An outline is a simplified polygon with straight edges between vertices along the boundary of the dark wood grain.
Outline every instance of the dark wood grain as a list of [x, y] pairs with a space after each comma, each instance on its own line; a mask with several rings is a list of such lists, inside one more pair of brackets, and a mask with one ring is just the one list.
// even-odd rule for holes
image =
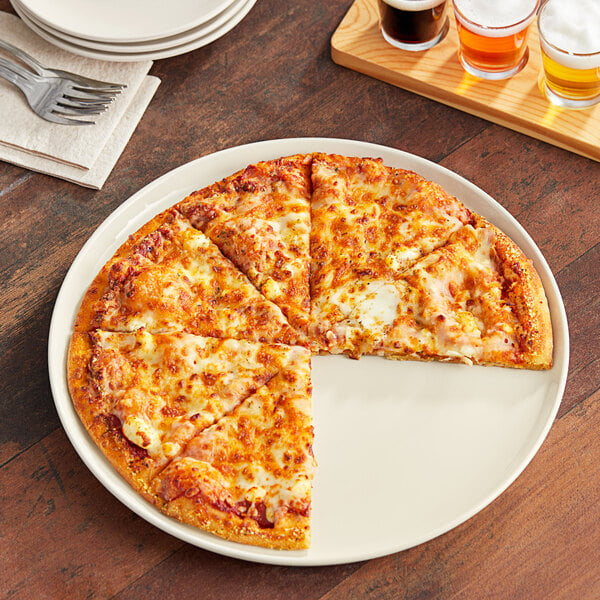
[[62, 431], [57, 430], [29, 449], [0, 470], [0, 529], [3, 533], [3, 542], [0, 548], [2, 564], [11, 566], [0, 571], [0, 592], [8, 598], [109, 598], [176, 550], [183, 543], [166, 535], [131, 513], [126, 507], [112, 497], [89, 473], [76, 454]]
[[129, 587], [117, 595], [114, 600], [134, 600], [142, 597], [148, 600], [158, 600], [164, 597], [165, 589], [174, 597], [188, 598], [194, 596], [198, 587], [198, 577], [202, 580], [202, 596], [207, 600], [218, 600], [222, 598], [244, 598], [244, 600], [257, 600], [265, 598], [272, 600], [317, 600], [350, 575], [359, 569], [362, 563], [329, 567], [296, 568], [292, 567], [278, 567], [238, 561], [234, 559], [225, 558], [187, 545], [176, 552]]
[[[600, 425], [599, 246], [600, 219], [598, 208], [599, 164], [338, 66], [330, 58], [330, 38], [351, 3], [260, 0], [238, 27], [212, 44], [189, 54], [155, 62], [151, 71], [163, 81], [102, 191], [94, 191], [0, 162], [0, 389], [0, 598], [184, 598], [317, 599], [357, 598], [422, 600], [444, 598], [590, 599], [600, 597], [600, 495], [598, 429]], [[241, 562], [186, 545], [141, 520], [107, 492], [81, 462], [63, 432], [54, 407], [47, 374], [47, 340], [53, 304], [70, 263], [99, 224], [131, 194], [174, 167], [217, 150], [259, 140], [298, 136], [343, 137], [388, 145], [429, 158], [465, 176], [501, 202], [533, 236], [555, 274], [564, 299], [570, 325], [571, 355], [568, 383], [558, 418], [538, 455], [512, 486], [485, 510], [447, 534], [408, 551], [364, 563], [305, 569], [278, 567]], [[0, 10], [11, 11], [9, 0], [0, 0]]]
[[591, 395], [599, 390], [600, 378], [600, 339], [598, 335], [600, 328], [600, 297], [598, 287], [598, 274], [600, 262], [600, 245], [596, 244], [576, 260], [557, 274], [557, 281], [564, 298], [569, 324], [571, 347], [569, 376], [565, 395], [559, 412], [559, 416]]

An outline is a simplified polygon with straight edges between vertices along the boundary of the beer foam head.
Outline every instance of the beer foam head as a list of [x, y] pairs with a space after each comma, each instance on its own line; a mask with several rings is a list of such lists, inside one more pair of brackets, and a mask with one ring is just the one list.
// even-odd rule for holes
[[[522, 30], [534, 18], [538, 0], [503, 0], [499, 1], [479, 0], [455, 0], [454, 4], [457, 9], [456, 18], [468, 29], [488, 37], [500, 37], [514, 34]], [[504, 28], [499, 30], [496, 28]]]
[[543, 8], [540, 14], [539, 23], [542, 47], [545, 53], [553, 60], [568, 67], [578, 69], [587, 69], [600, 67], [600, 2], [596, 0], [550, 0]]
[[444, 0], [384, 0], [385, 3], [394, 8], [407, 11], [418, 11], [430, 9], [444, 3]]

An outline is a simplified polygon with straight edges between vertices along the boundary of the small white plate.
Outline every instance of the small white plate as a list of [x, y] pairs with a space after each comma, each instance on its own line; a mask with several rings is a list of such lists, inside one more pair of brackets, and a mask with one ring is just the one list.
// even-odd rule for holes
[[198, 49], [215, 41], [230, 31], [241, 22], [250, 11], [257, 0], [243, 0], [236, 13], [230, 17], [228, 21], [208, 34], [199, 36], [191, 41], [159, 50], [138, 52], [118, 52], [104, 51], [88, 48], [68, 42], [47, 30], [42, 28], [40, 24], [34, 22], [27, 15], [18, 3], [13, 1], [13, 7], [24, 23], [42, 38], [60, 48], [81, 56], [101, 60], [119, 62], [128, 62], [150, 60], [157, 60], [180, 55]]
[[[567, 374], [569, 351], [567, 321], [561, 297], [551, 272], [539, 249], [515, 219], [487, 194], [458, 175], [425, 159], [388, 147], [357, 141], [320, 138], [298, 138], [260, 142], [224, 150], [188, 163], [155, 180], [119, 206], [94, 233], [77, 256], [67, 274], [56, 301], [49, 334], [49, 371], [53, 395], [62, 424], [79, 455], [104, 486], [137, 514], [167, 532], [194, 545], [228, 556], [264, 563], [302, 566], [336, 564], [364, 560], [406, 549], [436, 537], [472, 517], [505, 490], [530, 462], [548, 433], [560, 405]], [[354, 156], [380, 156], [387, 165], [413, 170], [434, 181], [507, 233], [535, 263], [548, 297], [554, 333], [554, 367], [546, 372], [450, 364], [388, 361], [374, 356], [355, 361], [339, 356], [318, 356], [313, 358], [315, 453], [318, 464], [313, 497], [313, 542], [307, 551], [276, 551], [229, 542], [162, 515], [125, 483], [90, 439], [73, 408], [66, 381], [66, 358], [70, 335], [81, 299], [91, 280], [123, 241], [153, 216], [190, 193], [259, 160], [318, 151]]]
[[247, 0], [236, 0], [223, 11], [210, 20], [200, 26], [173, 36], [166, 37], [158, 40], [150, 40], [141, 42], [123, 43], [100, 42], [76, 37], [56, 30], [39, 20], [25, 8], [19, 0], [10, 0], [14, 5], [18, 6], [23, 15], [35, 25], [49, 34], [70, 44], [104, 52], [108, 52], [128, 54], [137, 54], [145, 52], [154, 52], [168, 49], [195, 41], [226, 25], [229, 21], [237, 15], [247, 2]]
[[156, 40], [175, 35], [199, 26], [213, 18], [228, 7], [234, 0], [177, 0], [173, 1], [157, 0], [20, 0], [25, 9], [39, 20], [54, 29], [76, 37], [105, 42], [123, 43]]

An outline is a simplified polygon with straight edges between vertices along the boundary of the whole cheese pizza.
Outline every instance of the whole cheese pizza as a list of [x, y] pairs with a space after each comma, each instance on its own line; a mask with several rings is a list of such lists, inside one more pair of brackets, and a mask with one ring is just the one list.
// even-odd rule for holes
[[410, 171], [386, 167], [381, 160], [314, 153], [260, 162], [192, 194], [148, 222], [122, 245], [89, 285], [76, 318], [68, 356], [68, 385], [77, 412], [93, 440], [131, 487], [166, 514], [228, 540], [278, 549], [300, 549], [309, 547], [312, 480], [316, 465], [312, 449], [310, 358], [312, 354], [378, 355], [390, 359], [446, 362], [525, 369], [549, 369], [552, 365], [552, 328], [544, 289], [532, 263], [508, 236], [435, 184]]

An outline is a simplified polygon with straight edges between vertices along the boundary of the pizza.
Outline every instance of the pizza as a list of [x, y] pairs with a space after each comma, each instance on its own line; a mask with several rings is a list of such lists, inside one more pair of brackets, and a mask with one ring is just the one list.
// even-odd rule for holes
[[167, 515], [231, 541], [290, 551], [309, 547], [312, 483], [316, 466], [313, 450], [310, 363], [313, 354], [377, 355], [396, 360], [423, 360], [526, 369], [547, 369], [552, 367], [552, 328], [545, 292], [533, 264], [507, 235], [437, 185], [410, 171], [388, 167], [379, 159], [313, 153], [259, 162], [192, 194], [156, 216], [131, 236], [94, 278], [84, 296], [75, 321], [68, 357], [68, 382], [74, 405], [89, 435], [121, 475], [143, 497]]
[[296, 359], [247, 399], [215, 424], [199, 432], [179, 455], [153, 481], [153, 491], [161, 501], [166, 514], [231, 540], [284, 549], [307, 548], [310, 537], [311, 490], [315, 463], [312, 451], [313, 437], [310, 404], [310, 352], [297, 352]]
[[370, 282], [357, 303], [348, 302], [353, 308], [346, 318], [336, 324], [332, 331], [335, 341], [334, 348], [344, 350], [353, 355], [376, 354], [395, 359], [436, 360], [519, 368], [539, 369], [548, 367], [552, 349], [551, 325], [541, 283], [531, 270], [521, 268], [528, 263], [522, 252], [500, 231], [482, 218], [474, 215], [473, 222], [462, 227], [451, 235], [446, 244], [418, 260], [400, 274], [381, 281]]

